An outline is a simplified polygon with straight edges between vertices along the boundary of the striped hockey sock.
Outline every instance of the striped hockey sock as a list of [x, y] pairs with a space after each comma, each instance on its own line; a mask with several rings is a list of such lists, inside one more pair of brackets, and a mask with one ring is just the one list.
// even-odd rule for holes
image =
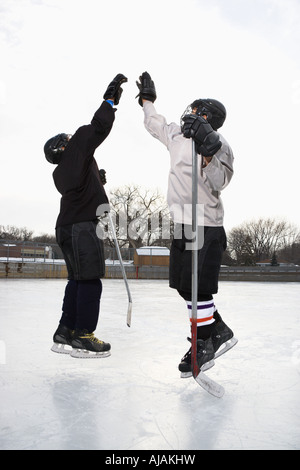
[[[205, 339], [209, 337], [211, 330], [211, 326], [215, 321], [213, 317], [214, 313], [216, 309], [213, 300], [206, 301], [197, 301], [197, 328], [198, 326], [197, 335], [198, 339]], [[191, 323], [192, 313], [192, 301], [186, 301], [190, 320]]]

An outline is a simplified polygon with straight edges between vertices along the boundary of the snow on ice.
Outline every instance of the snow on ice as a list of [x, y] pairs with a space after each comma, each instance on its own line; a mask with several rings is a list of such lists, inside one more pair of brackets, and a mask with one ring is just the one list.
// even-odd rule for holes
[[100, 319], [95, 335], [112, 344], [112, 356], [104, 359], [77, 359], [51, 352], [52, 338], [60, 316], [62, 299], [66, 282], [62, 280], [1, 280], [0, 284], [0, 449], [23, 450], [78, 450], [83, 449], [136, 451], [141, 450], [229, 450], [274, 449], [291, 450], [300, 449], [300, 291], [298, 283], [271, 283], [221, 282], [215, 302], [226, 323], [232, 327], [239, 342], [237, 346], [216, 361], [216, 366], [206, 373], [226, 388], [224, 397], [218, 400], [201, 389], [193, 379], [181, 379], [177, 367], [180, 360], [189, 347], [186, 338], [189, 334], [188, 318], [184, 301], [169, 287], [167, 281], [129, 281], [133, 299], [132, 327], [126, 326], [127, 296], [123, 281], [104, 279]]

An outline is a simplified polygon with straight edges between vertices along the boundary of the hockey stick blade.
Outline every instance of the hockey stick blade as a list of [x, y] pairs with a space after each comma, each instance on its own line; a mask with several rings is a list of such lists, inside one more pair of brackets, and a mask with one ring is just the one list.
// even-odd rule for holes
[[225, 389], [219, 384], [207, 376], [201, 371], [200, 372], [196, 378], [195, 376], [195, 381], [206, 391], [212, 395], [218, 398], [220, 398], [224, 395], [225, 391]]

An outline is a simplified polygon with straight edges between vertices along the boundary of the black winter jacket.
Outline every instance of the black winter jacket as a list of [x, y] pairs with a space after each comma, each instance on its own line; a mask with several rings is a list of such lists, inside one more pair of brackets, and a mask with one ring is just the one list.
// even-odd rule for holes
[[115, 113], [110, 104], [104, 101], [96, 112], [90, 124], [80, 127], [72, 137], [62, 155], [62, 159], [52, 174], [56, 188], [62, 195], [59, 215], [56, 223], [56, 227], [72, 224], [85, 221], [96, 220], [96, 212], [99, 205], [108, 203], [108, 199], [99, 175], [99, 169], [94, 157], [94, 153], [98, 146], [104, 141], [111, 131], [115, 117]]

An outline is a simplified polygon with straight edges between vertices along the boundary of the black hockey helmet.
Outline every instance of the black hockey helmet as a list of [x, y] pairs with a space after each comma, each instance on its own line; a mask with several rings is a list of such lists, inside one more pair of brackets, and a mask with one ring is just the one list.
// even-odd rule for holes
[[217, 100], [213, 99], [199, 99], [194, 101], [191, 105], [192, 110], [197, 107], [196, 114], [201, 116], [205, 115], [207, 116], [207, 120], [211, 125], [214, 130], [219, 129], [223, 125], [226, 118], [226, 110], [223, 104]]
[[61, 133], [49, 139], [44, 146], [44, 150], [45, 156], [48, 162], [54, 164], [58, 164], [60, 161], [62, 153], [67, 145], [72, 135], [68, 134]]

